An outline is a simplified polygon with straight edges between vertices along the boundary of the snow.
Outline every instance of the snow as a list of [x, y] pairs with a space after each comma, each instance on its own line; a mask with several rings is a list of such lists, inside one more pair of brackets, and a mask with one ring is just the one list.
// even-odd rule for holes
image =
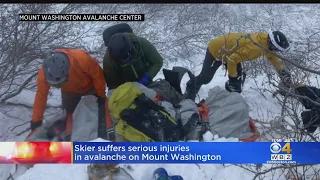
[[208, 131], [204, 134], [203, 135], [203, 141], [206, 142], [213, 140], [214, 136], [210, 131]]
[[[162, 167], [168, 169], [170, 175], [174, 175], [175, 174], [182, 175], [185, 180], [191, 180], [198, 179], [209, 180], [213, 179], [220, 180], [252, 179], [254, 174], [239, 167], [231, 165], [226, 165], [190, 164], [136, 164], [132, 167], [132, 171], [126, 169], [127, 165], [118, 165], [126, 170], [136, 180], [142, 180], [151, 179], [153, 171], [157, 168]], [[265, 93], [262, 95], [253, 89], [258, 87], [255, 81], [257, 81], [260, 87], [265, 77], [263, 76], [258, 76], [255, 80], [249, 79], [246, 81], [242, 95], [246, 100], [250, 107], [250, 114], [252, 118], [257, 118], [265, 120], [271, 120], [280, 115], [280, 109], [275, 100], [270, 93]], [[61, 164], [57, 165], [53, 164], [37, 164], [15, 179], [18, 180], [52, 180], [56, 179], [67, 180], [71, 179], [83, 180], [87, 180], [87, 165], [75, 165]], [[211, 87], [218, 86], [223, 88], [227, 77], [223, 68], [219, 68], [216, 73], [216, 74], [210, 83], [202, 87], [199, 93], [200, 99], [205, 98]], [[12, 102], [21, 102], [32, 105], [35, 93], [30, 91], [24, 91], [21, 95], [17, 96]], [[228, 139], [211, 134], [206, 134], [206, 141], [227, 142], [239, 142], [239, 139], [235, 138], [230, 138]], [[60, 102], [59, 91], [54, 89], [50, 98], [47, 104], [54, 106], [58, 106]], [[18, 115], [23, 111], [24, 116], [19, 116], [19, 118], [25, 117], [26, 114], [32, 115], [30, 109], [18, 107], [14, 107], [15, 111], [12, 113]], [[8, 177], [8, 171], [13, 172], [14, 167], [11, 165], [0, 165], [0, 168], [5, 172], [3, 177]], [[182, 90], [185, 91], [185, 85], [189, 78], [186, 74], [181, 83]], [[196, 75], [201, 71], [201, 66], [192, 70]], [[172, 63], [166, 68], [170, 69], [174, 66], [182, 64], [176, 63]], [[161, 70], [160, 73], [154, 78], [164, 78]], [[56, 112], [58, 108], [49, 108], [49, 112]], [[195, 56], [201, 60], [205, 57], [202, 56]], [[19, 140], [23, 140], [24, 135], [22, 135]], [[96, 139], [97, 143], [103, 139]], [[10, 127], [10, 125], [4, 124], [5, 126]], [[11, 124], [16, 124], [17, 120]]]

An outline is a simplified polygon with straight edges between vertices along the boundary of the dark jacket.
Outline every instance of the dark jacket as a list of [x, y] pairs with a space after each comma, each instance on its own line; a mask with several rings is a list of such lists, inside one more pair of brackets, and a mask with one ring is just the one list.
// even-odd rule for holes
[[131, 60], [130, 64], [123, 65], [118, 67], [111, 58], [107, 50], [105, 54], [103, 60], [103, 68], [106, 81], [107, 85], [109, 89], [115, 89], [120, 85], [126, 82], [130, 82], [137, 81], [142, 77], [144, 73], [148, 74], [151, 81], [155, 77], [160, 70], [163, 64], [163, 59], [154, 46], [146, 39], [135, 35], [129, 32], [129, 38], [133, 41], [134, 47], [134, 53]]
[[[319, 89], [315, 87], [307, 86], [301, 86], [303, 87], [298, 87], [296, 88], [296, 92], [301, 96], [305, 96], [316, 102], [320, 103], [320, 89]], [[320, 106], [306, 99], [300, 98], [299, 99], [299, 100], [307, 110], [308, 109], [319, 111], [320, 110]]]
[[[320, 124], [320, 106], [314, 103], [309, 100], [301, 98], [299, 98], [299, 100], [303, 105], [306, 109], [309, 109], [309, 111], [304, 111], [301, 113], [301, 117], [305, 128], [308, 132], [313, 133], [315, 132], [317, 128]], [[296, 91], [299, 95], [307, 97], [314, 101], [318, 103], [320, 103], [320, 89], [316, 88], [317, 87], [305, 86], [301, 86], [296, 88]]]

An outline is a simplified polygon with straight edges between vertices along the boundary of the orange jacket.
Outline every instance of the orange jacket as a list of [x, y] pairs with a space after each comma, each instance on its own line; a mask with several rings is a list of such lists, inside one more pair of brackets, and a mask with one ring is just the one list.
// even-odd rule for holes
[[[68, 81], [61, 89], [62, 91], [81, 94], [85, 93], [94, 88], [98, 96], [105, 98], [106, 96], [105, 94], [106, 84], [103, 71], [95, 59], [90, 56], [89, 54], [82, 50], [76, 49], [71, 50], [67, 49], [58, 49], [53, 52], [63, 52], [68, 56], [70, 64], [69, 77]], [[32, 119], [33, 122], [38, 122], [43, 120], [43, 115], [46, 107], [47, 99], [50, 87], [46, 82], [43, 68], [41, 67], [38, 73], [37, 84], [38, 89], [35, 96], [33, 112]]]

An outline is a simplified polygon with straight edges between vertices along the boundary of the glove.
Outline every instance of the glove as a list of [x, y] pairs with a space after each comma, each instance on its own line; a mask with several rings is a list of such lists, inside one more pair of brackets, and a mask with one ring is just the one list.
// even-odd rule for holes
[[283, 69], [278, 73], [280, 74], [280, 78], [282, 83], [286, 88], [290, 88], [290, 87], [292, 84], [291, 74], [287, 71], [284, 69]]
[[26, 139], [27, 139], [34, 133], [36, 129], [40, 127], [42, 125], [42, 121], [35, 122], [31, 121], [30, 123], [30, 127], [31, 131], [27, 136]]
[[149, 82], [150, 78], [148, 74], [146, 73], [144, 73], [144, 74], [140, 80], [138, 81], [140, 84], [147, 85]]
[[35, 122], [31, 121], [30, 127], [32, 131], [33, 131], [42, 125], [42, 121]]
[[237, 77], [238, 78], [230, 77], [229, 75], [229, 79], [225, 84], [225, 89], [230, 92], [236, 92], [241, 93], [242, 91], [242, 83], [241, 76]]

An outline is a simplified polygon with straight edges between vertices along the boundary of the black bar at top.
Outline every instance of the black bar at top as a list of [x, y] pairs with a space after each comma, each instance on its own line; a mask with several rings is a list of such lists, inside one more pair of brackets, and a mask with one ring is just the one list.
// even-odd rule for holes
[[18, 15], [19, 21], [144, 21], [144, 14], [20, 14]]

